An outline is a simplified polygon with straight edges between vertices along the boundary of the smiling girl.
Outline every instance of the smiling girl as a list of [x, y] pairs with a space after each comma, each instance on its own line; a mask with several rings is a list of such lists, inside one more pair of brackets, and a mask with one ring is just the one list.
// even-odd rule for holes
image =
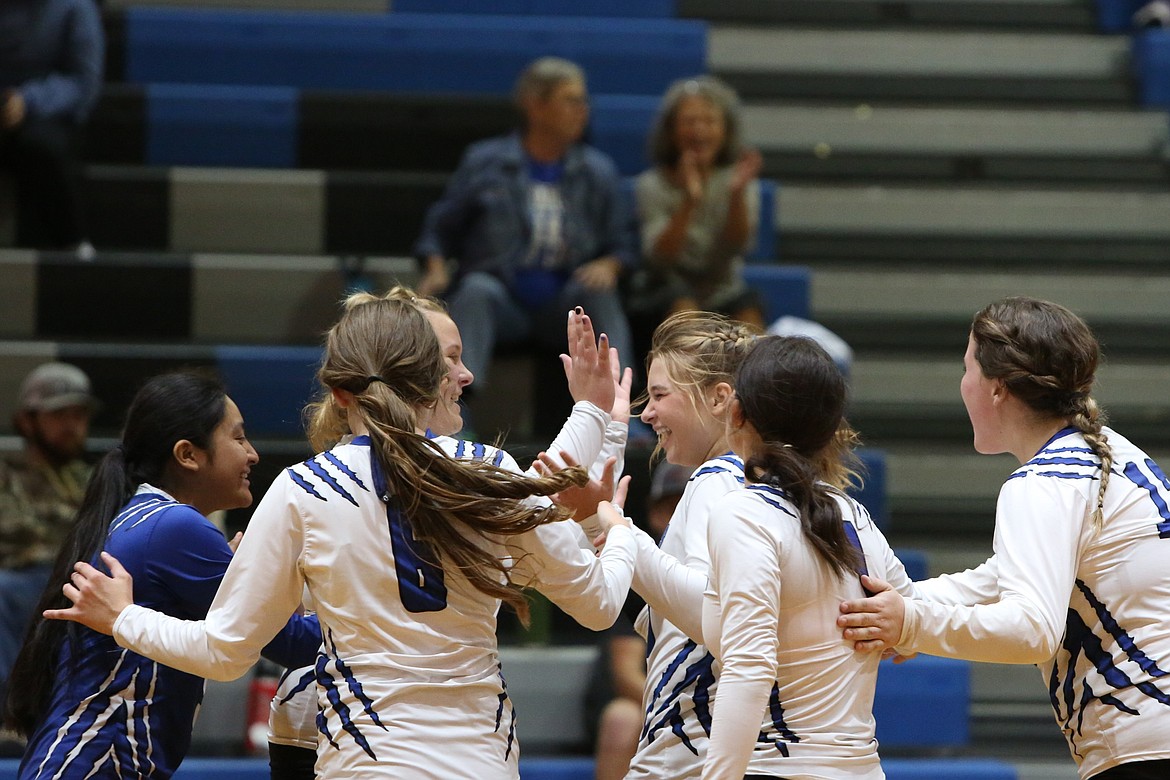
[[[711, 561], [707, 542], [708, 524], [716, 521], [716, 509], [725, 494], [743, 485], [743, 464], [731, 451], [725, 434], [734, 373], [757, 337], [754, 329], [719, 315], [692, 311], [671, 316], [656, 329], [648, 362], [648, 400], [640, 418], [658, 434], [658, 446], [668, 462], [694, 469], [658, 548], [647, 534], [635, 531], [638, 549], [633, 588], [648, 604], [638, 619], [638, 629], [650, 642], [643, 706], [645, 718], [637, 752], [631, 763], [628, 778], [678, 779], [699, 777], [710, 731], [710, 703], [716, 687], [712, 656], [702, 642], [701, 605]], [[660, 551], [677, 563], [676, 571], [660, 566]]]
[[[233, 555], [226, 539], [206, 516], [213, 512], [251, 505], [250, 471], [259, 458], [245, 434], [243, 417], [217, 380], [196, 373], [172, 373], [150, 379], [131, 401], [121, 441], [96, 467], [74, 525], [59, 554], [38, 611], [67, 606], [60, 585], [68, 581], [75, 561], [95, 561], [102, 549], [118, 557], [139, 584], [136, 603], [184, 619], [204, 617]], [[7, 723], [29, 739], [18, 777], [168, 778], [187, 753], [196, 712], [203, 696], [204, 680], [117, 646], [111, 638], [83, 627], [37, 617], [17, 660], [7, 703]], [[320, 634], [315, 620], [293, 619], [281, 635], [288, 645], [271, 645], [265, 654], [280, 662], [303, 663], [314, 656]]]
[[959, 389], [974, 432], [974, 448], [981, 454], [1011, 453], [1020, 463], [1002, 485], [997, 504], [992, 558], [972, 570], [915, 583], [915, 598], [905, 599], [890, 590], [868, 599], [842, 602], [839, 623], [861, 651], [890, 648], [979, 661], [1038, 665], [1053, 709], [1082, 778], [1138, 780], [1170, 777], [1170, 616], [1170, 571], [1165, 562], [1170, 546], [1170, 479], [1143, 450], [1103, 424], [1103, 414], [1092, 394], [1100, 353], [1097, 339], [1083, 319], [1059, 304], [1017, 296], [993, 303], [974, 315]]

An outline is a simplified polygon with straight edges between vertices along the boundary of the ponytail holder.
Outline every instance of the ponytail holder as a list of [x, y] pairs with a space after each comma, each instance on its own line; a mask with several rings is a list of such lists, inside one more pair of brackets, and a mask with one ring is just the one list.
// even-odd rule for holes
[[377, 382], [387, 383], [380, 375], [369, 375], [362, 379], [351, 380], [346, 383], [337, 386], [356, 395], [365, 392], [372, 383]]

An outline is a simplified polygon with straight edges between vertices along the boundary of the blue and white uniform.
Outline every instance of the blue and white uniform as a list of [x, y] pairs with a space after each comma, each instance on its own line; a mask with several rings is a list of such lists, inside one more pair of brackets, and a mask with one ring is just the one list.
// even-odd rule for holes
[[[76, 647], [66, 639], [57, 662], [60, 673], [55, 682], [47, 714], [31, 736], [19, 770], [21, 780], [36, 778], [168, 778], [176, 770], [189, 748], [192, 728], [204, 692], [204, 680], [118, 646], [112, 638], [79, 625], [69, 625], [77, 637]], [[162, 491], [145, 483], [112, 521], [104, 549], [116, 557], [133, 577], [136, 603], [177, 618], [195, 620], [205, 616], [233, 555], [221, 531], [191, 506], [180, 503]], [[312, 656], [321, 636], [315, 621], [294, 620], [269, 650], [279, 663], [299, 663]], [[289, 620], [276, 619], [276, 631]]]
[[[119, 643], [183, 669], [218, 679], [237, 678], [251, 666], [261, 645], [280, 628], [271, 616], [296, 608], [307, 585], [325, 638], [315, 677], [320, 713], [317, 770], [322, 777], [518, 778], [516, 721], [501, 672], [495, 635], [499, 600], [481, 593], [456, 571], [438, 568], [413, 536], [408, 518], [380, 496], [383, 481], [375, 468], [368, 438], [358, 436], [283, 472], [261, 501], [205, 621], [182, 621], [133, 605], [122, 612], [113, 628]], [[614, 529], [600, 558], [580, 546], [580, 530], [572, 522], [547, 524], [524, 534], [498, 539], [474, 537], [494, 554], [509, 562], [514, 583], [535, 587], [584, 625], [597, 629], [608, 627], [619, 613], [628, 590], [634, 554], [633, 534], [624, 527]], [[448, 455], [479, 458], [517, 471], [513, 458], [492, 447], [443, 439], [439, 442]], [[576, 404], [573, 414], [592, 419], [597, 452], [609, 416], [590, 404]]]
[[[880, 654], [857, 654], [835, 623], [841, 601], [865, 597], [858, 575], [838, 576], [803, 535], [798, 510], [781, 490], [762, 484], [752, 484], [723, 497], [717, 519], [707, 530], [712, 562], [710, 584], [703, 603], [703, 633], [717, 661], [719, 688], [702, 779], [707, 780], [741, 780], [746, 773], [794, 780], [835, 779], [880, 780], [884, 777], [879, 761], [872, 710]], [[849, 537], [864, 552], [864, 571], [884, 579], [905, 595], [913, 588], [904, 569], [862, 505], [840, 493], [835, 495]]]
[[[279, 680], [277, 692], [270, 705], [268, 742], [275, 744], [314, 750], [317, 746], [317, 697], [315, 689], [315, 668], [286, 669]], [[546, 451], [559, 459], [559, 453], [566, 451], [581, 463], [592, 461], [590, 476], [599, 480], [607, 460], [611, 457], [615, 458], [614, 480], [622, 473], [628, 430], [628, 423], [608, 420], [598, 454], [593, 421], [579, 414], [570, 417]], [[433, 435], [428, 431], [428, 437], [440, 442], [448, 452], [466, 454], [468, 446], [451, 437]], [[580, 540], [582, 548], [593, 551], [591, 540], [601, 534], [600, 524], [591, 523]], [[311, 609], [311, 596], [306, 593], [304, 598], [305, 607]], [[538, 503], [549, 504], [548, 499], [534, 498]], [[472, 444], [470, 451], [474, 454], [475, 448]]]
[[1077, 430], [1066, 427], [1007, 479], [999, 494], [992, 559], [975, 569], [915, 584], [921, 599], [907, 600], [904, 627], [899, 649], [979, 661], [1038, 664], [1056, 716], [1084, 779], [1121, 763], [1170, 758], [1170, 582], [1170, 480], [1152, 459], [1118, 433], [1105, 428], [1114, 461], [1103, 505], [1103, 526], [1094, 531], [1091, 516], [1097, 504], [1101, 464]]
[[648, 603], [635, 625], [647, 640], [647, 680], [643, 698], [645, 718], [640, 740], [627, 777], [678, 780], [699, 777], [711, 728], [711, 703], [716, 691], [715, 661], [702, 641], [702, 601], [711, 564], [707, 541], [709, 523], [721, 523], [723, 496], [743, 485], [743, 464], [739, 458], [730, 453], [705, 462], [693, 472], [659, 546], [645, 533], [637, 530], [638, 555], [632, 587]]

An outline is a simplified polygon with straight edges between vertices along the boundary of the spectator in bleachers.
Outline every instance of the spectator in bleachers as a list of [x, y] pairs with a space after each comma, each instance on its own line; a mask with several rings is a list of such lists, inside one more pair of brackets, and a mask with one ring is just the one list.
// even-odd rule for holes
[[76, 250], [82, 258], [92, 259], [93, 249], [87, 239], [78, 167], [82, 129], [98, 98], [103, 76], [105, 41], [98, 8], [92, 0], [6, 0], [0, 4], [0, 168], [15, 178], [17, 205], [17, 245], [21, 247]]
[[425, 267], [417, 289], [424, 295], [444, 295], [464, 340], [464, 361], [483, 385], [496, 342], [535, 340], [558, 349], [565, 312], [579, 305], [589, 312], [628, 366], [632, 356], [628, 324], [617, 289], [619, 278], [636, 257], [630, 246], [619, 175], [611, 158], [581, 142], [589, 116], [585, 76], [579, 65], [550, 56], [531, 63], [518, 78], [514, 98], [523, 118], [522, 126], [512, 134], [479, 142], [469, 148], [440, 200], [430, 208], [414, 251]]
[[13, 426], [24, 442], [23, 450], [0, 459], [0, 702], [12, 667], [59, 547], [71, 528], [92, 469], [84, 457], [91, 415], [96, 404], [89, 379], [81, 369], [69, 364], [53, 362], [40, 365], [23, 380]]
[[742, 279], [743, 254], [751, 248], [759, 220], [760, 197], [758, 177], [763, 163], [760, 153], [740, 142], [740, 100], [732, 89], [714, 76], [701, 76], [675, 81], [664, 95], [650, 140], [650, 154], [655, 166], [639, 175], [636, 181], [636, 206], [644, 265], [632, 278], [626, 301], [648, 332], [668, 314], [694, 308], [721, 313], [763, 329], [765, 325], [761, 301]]

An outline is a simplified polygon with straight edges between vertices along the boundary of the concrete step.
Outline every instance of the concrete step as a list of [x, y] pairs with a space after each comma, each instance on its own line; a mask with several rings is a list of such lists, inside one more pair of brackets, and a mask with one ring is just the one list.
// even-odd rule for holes
[[1057, 274], [1034, 271], [984, 271], [876, 269], [870, 265], [815, 268], [812, 277], [812, 316], [842, 337], [858, 352], [894, 351], [951, 357], [965, 343], [973, 314], [992, 301], [1012, 295], [1027, 295], [1061, 303], [1086, 318], [1100, 339], [1107, 358], [1162, 357], [1170, 340], [1170, 313], [1165, 304], [1170, 298], [1170, 274], [1158, 271], [1143, 273], [1128, 271], [1067, 271]]
[[745, 98], [778, 98], [853, 99], [869, 102], [885, 99], [915, 100], [1024, 101], [1041, 104], [1128, 104], [1134, 92], [1128, 75], [1129, 43], [1125, 37], [1083, 33], [987, 32], [916, 30], [862, 30], [831, 28], [798, 29], [722, 24], [711, 27], [708, 42], [708, 68], [733, 84]]
[[874, 263], [877, 268], [934, 268], [953, 267], [1036, 271], [1054, 268], [1064, 272], [1074, 268], [1141, 269], [1170, 262], [1170, 222], [1164, 218], [1170, 208], [1170, 193], [1165, 188], [1101, 187], [1056, 188], [960, 185], [952, 186], [910, 186], [795, 184], [777, 188], [778, 251], [782, 262], [815, 265]]
[[1167, 117], [1163, 112], [1127, 110], [1073, 110], [1018, 108], [1011, 109], [946, 106], [925, 108], [883, 104], [842, 105], [754, 103], [743, 107], [743, 132], [746, 140], [763, 151], [766, 174], [790, 185], [802, 181], [861, 180], [892, 183], [904, 180], [1102, 182], [1133, 182], [1159, 185], [1167, 180], [1166, 146], [1170, 135]]

